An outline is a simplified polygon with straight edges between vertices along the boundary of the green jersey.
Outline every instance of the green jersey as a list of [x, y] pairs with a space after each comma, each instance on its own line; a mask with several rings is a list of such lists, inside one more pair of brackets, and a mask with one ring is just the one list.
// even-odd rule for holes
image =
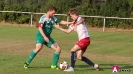
[[[54, 27], [54, 24], [57, 23], [61, 22], [62, 21], [58, 19], [54, 16], [51, 18], [47, 18], [46, 15], [44, 15], [40, 18], [39, 23], [40, 24], [42, 24], [40, 26], [42, 27], [43, 31], [47, 37], [50, 37], [50, 35]], [[41, 36], [42, 36], [39, 30], [37, 33], [37, 37], [38, 35]]]

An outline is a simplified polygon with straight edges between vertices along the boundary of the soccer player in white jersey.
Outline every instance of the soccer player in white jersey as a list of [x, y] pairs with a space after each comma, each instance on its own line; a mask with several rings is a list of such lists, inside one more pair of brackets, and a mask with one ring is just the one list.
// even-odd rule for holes
[[74, 22], [74, 23], [70, 25], [68, 29], [64, 29], [59, 26], [59, 24], [57, 25], [55, 25], [55, 27], [62, 31], [66, 33], [69, 33], [73, 30], [77, 32], [78, 33], [78, 37], [79, 41], [72, 47], [74, 48], [71, 48], [71, 66], [67, 69], [63, 71], [65, 71], [69, 72], [74, 71], [75, 61], [76, 63], [76, 58], [82, 61], [83, 61], [89, 65], [93, 66], [96, 70], [99, 70], [99, 65], [97, 64], [95, 64], [90, 60], [86, 57], [82, 55], [85, 53], [85, 52], [90, 43], [90, 35], [88, 34], [88, 30], [84, 21], [84, 19], [83, 19], [78, 15], [78, 11], [75, 9], [71, 9], [68, 13], [68, 14]]

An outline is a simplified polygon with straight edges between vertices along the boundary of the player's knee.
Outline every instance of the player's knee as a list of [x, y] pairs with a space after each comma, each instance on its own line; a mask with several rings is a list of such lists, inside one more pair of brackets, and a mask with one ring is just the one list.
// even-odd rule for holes
[[61, 52], [61, 48], [60, 47], [56, 49], [56, 52], [60, 53]]
[[59, 48], [58, 51], [61, 52], [61, 48]]
[[42, 45], [36, 45], [36, 47], [34, 51], [37, 53], [42, 49]]
[[82, 57], [77, 56], [78, 61], [79, 60], [82, 60]]
[[40, 48], [36, 48], [34, 51], [37, 53], [42, 49]]
[[72, 47], [71, 52], [76, 52], [74, 48], [73, 49]]

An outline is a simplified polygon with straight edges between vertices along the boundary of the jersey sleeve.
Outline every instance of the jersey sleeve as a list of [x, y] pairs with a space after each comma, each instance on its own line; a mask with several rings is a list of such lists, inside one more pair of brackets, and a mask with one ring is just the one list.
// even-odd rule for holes
[[72, 24], [68, 27], [72, 30], [74, 29], [74, 28], [73, 24]]
[[39, 24], [43, 24], [45, 21], [45, 16], [44, 15], [40, 18], [39, 23]]
[[55, 23], [60, 23], [61, 21], [62, 20], [58, 19], [54, 16], [53, 15], [53, 19]]
[[43, 25], [45, 21], [45, 16], [43, 15], [40, 19], [38, 23], [38, 27], [43, 27]]
[[77, 21], [81, 20], [82, 18], [83, 17], [78, 17]]

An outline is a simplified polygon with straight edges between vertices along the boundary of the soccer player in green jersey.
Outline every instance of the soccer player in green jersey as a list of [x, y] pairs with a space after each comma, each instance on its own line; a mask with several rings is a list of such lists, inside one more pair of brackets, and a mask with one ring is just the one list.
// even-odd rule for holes
[[51, 48], [56, 51], [54, 52], [53, 57], [53, 61], [51, 67], [53, 69], [58, 69], [57, 65], [59, 58], [61, 50], [60, 46], [56, 43], [54, 39], [50, 38], [52, 37], [50, 36], [55, 24], [57, 23], [64, 24], [71, 24], [74, 22], [69, 22], [58, 19], [53, 15], [55, 14], [57, 9], [55, 8], [57, 7], [52, 6], [48, 9], [47, 13], [42, 16], [39, 21], [38, 27], [38, 31], [36, 35], [36, 48], [33, 50], [31, 52], [27, 60], [24, 65], [24, 68], [28, 68], [29, 65], [38, 52], [42, 49], [43, 45], [43, 44], [50, 48]]

